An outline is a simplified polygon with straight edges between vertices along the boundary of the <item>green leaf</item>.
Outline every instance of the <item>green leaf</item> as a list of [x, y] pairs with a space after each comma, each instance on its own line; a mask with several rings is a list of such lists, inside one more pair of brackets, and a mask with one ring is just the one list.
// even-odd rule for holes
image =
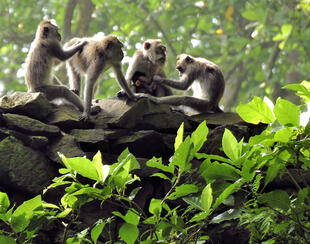
[[11, 222], [12, 229], [16, 232], [21, 232], [25, 230], [25, 229], [29, 224], [34, 214], [34, 211], [39, 208], [42, 207], [42, 203], [41, 196], [39, 195], [29, 200], [24, 202], [13, 212]]
[[242, 12], [241, 13], [242, 17], [248, 20], [253, 21], [259, 21], [263, 19], [265, 14], [265, 11], [264, 10], [260, 8], [255, 8], [257, 9], [249, 9]]
[[64, 217], [68, 216], [68, 214], [69, 214], [72, 212], [72, 208], [67, 208], [65, 209], [56, 216], [58, 218], [66, 218]]
[[190, 222], [196, 222], [206, 219], [209, 215], [209, 213], [207, 212], [200, 212], [196, 214], [190, 219], [189, 223]]
[[201, 196], [201, 202], [202, 206], [207, 213], [211, 212], [210, 211], [211, 206], [213, 201], [212, 191], [211, 184], [208, 184], [203, 190]]
[[128, 244], [134, 244], [136, 240], [138, 237], [139, 233], [139, 229], [134, 225], [128, 223], [124, 223], [119, 230], [119, 236], [121, 240], [122, 240]]
[[152, 174], [152, 177], [157, 177], [167, 180], [171, 181], [169, 177], [162, 173], [156, 173]]
[[129, 209], [127, 212], [127, 214], [125, 216], [121, 214], [121, 213], [117, 211], [113, 211], [112, 213], [117, 216], [121, 218], [127, 223], [137, 226], [139, 222], [140, 217], [136, 213]]
[[16, 242], [14, 238], [9, 236], [0, 235], [0, 243], [3, 244], [16, 244]]
[[208, 154], [202, 153], [196, 153], [195, 155], [197, 159], [203, 159], [201, 158], [211, 159], [223, 162], [230, 164], [231, 164], [231, 161], [228, 159], [224, 157], [217, 155]]
[[156, 216], [160, 216], [162, 209], [161, 201], [162, 200], [158, 199], [153, 198], [150, 203], [149, 208], [149, 212], [155, 215]]
[[284, 99], [280, 98], [278, 98], [274, 108], [274, 113], [278, 121], [283, 125], [292, 126], [294, 126], [298, 127], [299, 125], [300, 108], [292, 103]]
[[[98, 151], [95, 156], [94, 156], [92, 161], [96, 169], [98, 176], [99, 181], [104, 181], [104, 174], [103, 169], [102, 158], [100, 150], [98, 150]], [[106, 178], [108, 174], [106, 174], [106, 171], [105, 173], [105, 178]], [[109, 169], [108, 167], [108, 171], [107, 173], [109, 173]]]
[[241, 157], [242, 149], [242, 143], [238, 143], [238, 142], [234, 136], [226, 127], [222, 138], [222, 146], [225, 153], [231, 160], [235, 162], [236, 161]]
[[179, 167], [180, 172], [183, 172], [185, 169], [189, 161], [190, 151], [193, 147], [193, 145], [191, 142], [190, 137], [187, 137], [181, 144], [176, 151], [173, 156], [171, 163], [171, 165], [175, 165]]
[[260, 98], [255, 96], [251, 102], [247, 104], [239, 104], [236, 110], [240, 117], [245, 121], [249, 123], [257, 124], [260, 123], [270, 123], [274, 122], [275, 119], [271, 111], [266, 103]]
[[287, 143], [288, 142], [290, 141], [291, 137], [293, 134], [293, 129], [289, 127], [285, 127], [281, 129], [276, 132], [274, 136], [274, 141]]
[[10, 202], [7, 194], [3, 192], [0, 192], [0, 213], [5, 213], [9, 207], [10, 206]]
[[258, 198], [259, 203], [264, 203], [268, 205], [273, 208], [279, 208], [285, 210], [283, 211], [287, 211], [290, 207], [290, 200], [289, 196], [286, 191], [280, 190], [276, 190], [268, 193], [263, 194], [260, 196]]
[[232, 180], [234, 181], [240, 178], [240, 171], [238, 170], [234, 167], [230, 165], [216, 162], [216, 161], [211, 163], [210, 161], [205, 162], [203, 163], [205, 168], [201, 173], [202, 177], [203, 176], [206, 181], [217, 179], [226, 180]]
[[91, 237], [94, 243], [96, 244], [97, 242], [98, 237], [99, 237], [102, 232], [104, 227], [105, 227], [106, 223], [101, 219], [97, 221], [95, 226], [91, 231]]
[[215, 224], [221, 223], [221, 222], [229, 220], [238, 219], [241, 217], [241, 211], [238, 209], [230, 209], [214, 217], [210, 222], [210, 223]]
[[170, 164], [167, 166], [162, 164], [162, 160], [161, 158], [157, 158], [153, 157], [153, 158], [147, 161], [146, 164], [148, 167], [152, 167], [157, 168], [165, 172], [174, 173], [174, 166]]
[[228, 196], [241, 189], [242, 183], [244, 182], [240, 179], [235, 182], [227, 187], [219, 196], [216, 200], [213, 206], [213, 210], [215, 210]]
[[177, 132], [177, 135], [175, 139], [174, 150], [176, 151], [180, 145], [183, 141], [184, 125], [184, 121], [179, 128]]
[[201, 202], [201, 198], [195, 197], [185, 197], [181, 199], [185, 200], [184, 201], [192, 207], [202, 211], [204, 211], [204, 207], [203, 209]]
[[196, 185], [190, 184], [183, 184], [181, 185], [176, 187], [175, 190], [167, 199], [172, 200], [174, 200], [181, 197], [188, 195], [192, 193], [194, 193], [198, 192], [198, 187]]
[[206, 124], [206, 121], [204, 121], [200, 123], [200, 124], [197, 128], [192, 134], [191, 136], [191, 140], [194, 145], [193, 151], [195, 152], [195, 153], [200, 150], [204, 143], [207, 139], [208, 131], [209, 133], [208, 128]]
[[305, 93], [309, 93], [308, 89], [303, 85], [301, 84], [289, 84], [281, 88], [286, 89], [287, 89], [299, 92]]
[[66, 158], [64, 155], [60, 155], [61, 158], [63, 162], [67, 168], [77, 172], [79, 174], [85, 177], [96, 181], [100, 181], [100, 178], [98, 174], [95, 166], [94, 163], [89, 160], [89, 159], [81, 157], [70, 158]]

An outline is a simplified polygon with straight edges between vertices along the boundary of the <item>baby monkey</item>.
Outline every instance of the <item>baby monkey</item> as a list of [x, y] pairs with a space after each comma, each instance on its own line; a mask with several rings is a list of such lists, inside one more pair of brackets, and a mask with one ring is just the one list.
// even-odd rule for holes
[[85, 109], [80, 98], [66, 87], [62, 85], [56, 77], [52, 75], [52, 69], [55, 61], [64, 61], [70, 58], [77, 52], [81, 50], [86, 43], [86, 41], [77, 42], [75, 45], [68, 49], [63, 50], [60, 42], [61, 40], [61, 36], [58, 31], [60, 29], [49, 20], [44, 20], [38, 25], [35, 38], [31, 45], [29, 52], [26, 59], [26, 67], [25, 80], [28, 88], [28, 92], [43, 92], [46, 96], [48, 100], [52, 100], [56, 98], [63, 98], [74, 104], [81, 112]]
[[[164, 67], [166, 60], [166, 48], [160, 39], [147, 39], [143, 44], [142, 49], [136, 50], [132, 59], [129, 64], [126, 74], [126, 80], [129, 86], [137, 93], [147, 93], [157, 97], [172, 95], [171, 90], [163, 85], [153, 82], [153, 76], [157, 75], [161, 77], [165, 77]], [[118, 94], [119, 97], [124, 95], [122, 90]]]
[[175, 88], [175, 89], [186, 90], [191, 87], [193, 91], [193, 96], [181, 96], [177, 95], [158, 98], [148, 96], [150, 100], [160, 104], [166, 104], [178, 106], [183, 105], [190, 107], [200, 113], [207, 112], [223, 112], [219, 107], [219, 102], [223, 95], [225, 86], [224, 77], [219, 67], [215, 63], [203, 58], [196, 58], [187, 54], [182, 54], [177, 57], [176, 69], [179, 71], [180, 81], [171, 80], [157, 76], [154, 76], [153, 80], [158, 83]]

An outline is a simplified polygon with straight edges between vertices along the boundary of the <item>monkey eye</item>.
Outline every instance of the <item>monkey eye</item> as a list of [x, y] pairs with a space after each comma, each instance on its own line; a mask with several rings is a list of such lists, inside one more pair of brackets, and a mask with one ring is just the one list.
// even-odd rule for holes
[[192, 63], [193, 61], [193, 59], [191, 57], [187, 56], [185, 60], [186, 60], [187, 63]]
[[107, 44], [107, 49], [110, 49], [113, 45], [113, 44], [110, 40]]

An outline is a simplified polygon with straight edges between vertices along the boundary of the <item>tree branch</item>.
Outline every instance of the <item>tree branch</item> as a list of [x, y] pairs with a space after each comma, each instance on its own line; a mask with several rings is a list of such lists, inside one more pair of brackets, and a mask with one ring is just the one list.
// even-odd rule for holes
[[71, 22], [73, 18], [73, 16], [74, 10], [77, 4], [77, 0], [68, 0], [66, 7], [64, 19], [64, 30], [63, 37], [64, 41], [65, 41], [69, 40], [72, 36], [71, 27]]

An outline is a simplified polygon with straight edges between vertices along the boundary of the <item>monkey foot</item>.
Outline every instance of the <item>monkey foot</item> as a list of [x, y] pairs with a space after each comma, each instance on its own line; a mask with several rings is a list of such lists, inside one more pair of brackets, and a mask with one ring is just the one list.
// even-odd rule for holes
[[119, 98], [123, 98], [121, 99], [128, 98], [128, 96], [125, 91], [121, 90], [119, 91], [118, 91], [116, 95], [118, 99]]
[[97, 105], [96, 106], [92, 106], [91, 109], [90, 115], [91, 113], [91, 115], [95, 115], [99, 113], [101, 111], [101, 107]]

